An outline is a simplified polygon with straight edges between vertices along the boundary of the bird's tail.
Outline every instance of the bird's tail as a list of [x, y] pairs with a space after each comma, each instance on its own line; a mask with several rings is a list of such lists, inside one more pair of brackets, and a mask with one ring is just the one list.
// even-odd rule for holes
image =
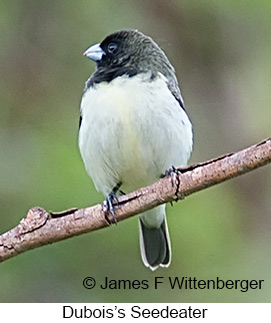
[[139, 223], [140, 245], [141, 255], [144, 265], [154, 271], [160, 266], [163, 267], [169, 267], [171, 260], [171, 250], [169, 234], [165, 214], [165, 209], [164, 205], [151, 210], [146, 212], [139, 217]]

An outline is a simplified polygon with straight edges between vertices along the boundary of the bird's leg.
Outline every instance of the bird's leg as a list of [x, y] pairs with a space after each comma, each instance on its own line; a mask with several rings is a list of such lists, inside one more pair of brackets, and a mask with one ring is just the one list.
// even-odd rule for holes
[[173, 165], [172, 165], [170, 169], [169, 167], [169, 169], [165, 171], [165, 175], [163, 176], [170, 176], [171, 178], [171, 183], [173, 188], [174, 186], [174, 174], [179, 174], [179, 172], [177, 168]]
[[[170, 176], [171, 180], [172, 187], [174, 187], [174, 174], [178, 175], [180, 172], [173, 164], [169, 169], [165, 171], [165, 174], [160, 177]], [[178, 197], [177, 193], [179, 189], [179, 184], [180, 186], [179, 178], [177, 181], [177, 187], [176, 194], [175, 192], [177, 199], [176, 197], [176, 201], [178, 201]], [[173, 202], [170, 202], [171, 206], [173, 206]]]
[[118, 203], [118, 200], [117, 193], [119, 189], [122, 184], [121, 182], [118, 182], [114, 188], [112, 190], [107, 196], [105, 202], [105, 218], [109, 225], [112, 224], [107, 215], [107, 212], [111, 213], [111, 214], [113, 217], [113, 223], [117, 224], [117, 219], [115, 213], [114, 207], [114, 203]]

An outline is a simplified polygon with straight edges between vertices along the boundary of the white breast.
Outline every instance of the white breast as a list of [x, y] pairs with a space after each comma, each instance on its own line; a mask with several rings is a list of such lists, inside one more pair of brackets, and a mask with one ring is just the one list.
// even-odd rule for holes
[[82, 123], [79, 134], [79, 147], [87, 171], [91, 177], [97, 189], [107, 195], [120, 180], [124, 185], [120, 188], [126, 192], [137, 189], [141, 186], [150, 184], [159, 178], [159, 176], [172, 166], [183, 166], [187, 164], [192, 148], [192, 126], [186, 114], [168, 89], [165, 78], [161, 75], [151, 82], [149, 75], [141, 74], [133, 77], [119, 77], [108, 83], [102, 82], [89, 89], [83, 96], [81, 104]]

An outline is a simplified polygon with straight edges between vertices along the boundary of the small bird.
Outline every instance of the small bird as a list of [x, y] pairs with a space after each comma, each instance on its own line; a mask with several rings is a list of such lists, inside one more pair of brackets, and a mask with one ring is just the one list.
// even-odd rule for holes
[[[139, 188], [153, 183], [167, 173], [174, 166], [186, 166], [193, 147], [193, 136], [192, 125], [184, 107], [184, 102], [178, 84], [174, 69], [164, 52], [151, 38], [136, 30], [120, 30], [109, 35], [101, 43], [93, 45], [83, 53], [86, 57], [96, 62], [96, 70], [86, 82], [80, 108], [79, 147], [86, 170], [92, 179], [97, 190], [105, 194], [107, 207], [115, 219], [113, 206], [118, 194], [131, 192]], [[171, 247], [165, 212], [165, 203], [139, 215], [139, 230], [141, 255], [144, 265], [155, 271], [158, 267], [169, 267], [171, 260]]]

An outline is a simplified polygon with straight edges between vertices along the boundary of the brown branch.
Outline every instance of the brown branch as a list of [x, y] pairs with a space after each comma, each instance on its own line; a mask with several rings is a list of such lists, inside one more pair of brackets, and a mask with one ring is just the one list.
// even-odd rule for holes
[[[116, 218], [120, 221], [161, 204], [183, 198], [193, 193], [242, 174], [246, 173], [271, 162], [271, 137], [260, 143], [238, 152], [227, 154], [209, 161], [179, 169], [179, 174], [173, 173], [173, 177], [167, 176], [153, 184], [126, 195], [120, 197], [118, 205], [115, 206]], [[26, 218], [22, 219], [16, 227], [5, 233], [0, 236], [0, 263], [19, 254], [31, 249], [68, 238], [77, 235], [109, 226], [105, 218], [104, 204], [100, 204], [83, 209], [72, 209], [57, 213], [50, 213], [39, 207], [34, 207], [29, 210]], [[111, 219], [111, 215], [107, 216]]]

